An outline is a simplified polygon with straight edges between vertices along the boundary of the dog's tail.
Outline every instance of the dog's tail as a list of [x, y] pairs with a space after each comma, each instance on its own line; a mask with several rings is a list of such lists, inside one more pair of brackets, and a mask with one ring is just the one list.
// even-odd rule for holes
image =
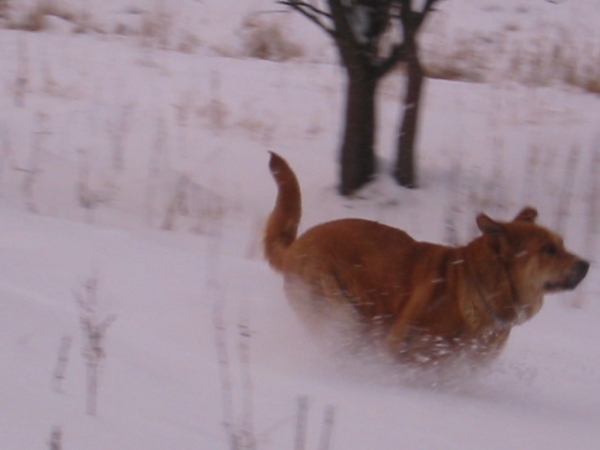
[[265, 256], [272, 268], [278, 271], [282, 270], [285, 251], [293, 243], [296, 238], [301, 215], [301, 197], [299, 184], [293, 171], [282, 157], [272, 151], [269, 166], [273, 177], [278, 187], [278, 193], [274, 208], [269, 217], [266, 226], [263, 240]]

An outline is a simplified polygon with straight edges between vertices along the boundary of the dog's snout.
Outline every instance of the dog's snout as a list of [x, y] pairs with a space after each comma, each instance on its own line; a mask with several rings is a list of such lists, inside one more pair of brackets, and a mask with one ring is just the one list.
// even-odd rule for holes
[[577, 260], [574, 264], [572, 268], [571, 273], [565, 287], [568, 289], [573, 289], [583, 280], [586, 275], [588, 271], [590, 266], [589, 262], [582, 260]]
[[590, 263], [584, 260], [579, 260], [575, 265], [575, 271], [579, 276], [579, 281], [581, 281], [586, 275], [589, 269], [590, 265]]

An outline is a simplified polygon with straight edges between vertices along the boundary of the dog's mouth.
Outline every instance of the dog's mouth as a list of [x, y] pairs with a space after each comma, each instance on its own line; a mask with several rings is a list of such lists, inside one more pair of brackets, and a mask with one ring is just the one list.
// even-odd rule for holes
[[550, 292], [555, 292], [574, 289], [585, 277], [589, 269], [589, 262], [581, 260], [576, 262], [573, 267], [569, 274], [565, 279], [555, 282], [547, 282], [544, 287], [545, 291]]

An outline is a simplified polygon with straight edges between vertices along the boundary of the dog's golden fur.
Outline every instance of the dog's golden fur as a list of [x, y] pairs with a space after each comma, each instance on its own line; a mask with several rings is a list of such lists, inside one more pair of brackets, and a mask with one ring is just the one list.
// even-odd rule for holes
[[287, 297], [302, 320], [312, 330], [331, 335], [328, 331], [345, 332], [351, 339], [382, 346], [395, 360], [412, 363], [439, 362], [460, 355], [483, 361], [496, 357], [505, 344], [512, 327], [531, 318], [541, 309], [544, 293], [574, 288], [586, 275], [590, 264], [565, 250], [562, 239], [556, 234], [534, 223], [538, 212], [532, 208], [524, 208], [512, 222], [498, 222], [481, 213], [476, 222], [483, 235], [462, 247], [451, 247], [416, 241], [405, 232], [376, 222], [359, 219], [343, 219], [319, 225], [296, 237], [301, 214], [301, 199], [298, 181], [285, 160], [272, 152], [270, 168], [278, 187], [277, 201], [265, 228], [264, 245], [266, 258], [272, 267], [283, 274]]

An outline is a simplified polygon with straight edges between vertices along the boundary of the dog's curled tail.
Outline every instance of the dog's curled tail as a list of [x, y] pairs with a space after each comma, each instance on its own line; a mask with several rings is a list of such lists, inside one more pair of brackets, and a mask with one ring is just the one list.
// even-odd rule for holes
[[278, 192], [275, 204], [266, 224], [263, 241], [265, 256], [272, 268], [278, 271], [282, 270], [285, 251], [295, 241], [301, 214], [301, 199], [300, 188], [296, 176], [285, 160], [275, 152], [271, 152], [269, 167], [278, 188]]

